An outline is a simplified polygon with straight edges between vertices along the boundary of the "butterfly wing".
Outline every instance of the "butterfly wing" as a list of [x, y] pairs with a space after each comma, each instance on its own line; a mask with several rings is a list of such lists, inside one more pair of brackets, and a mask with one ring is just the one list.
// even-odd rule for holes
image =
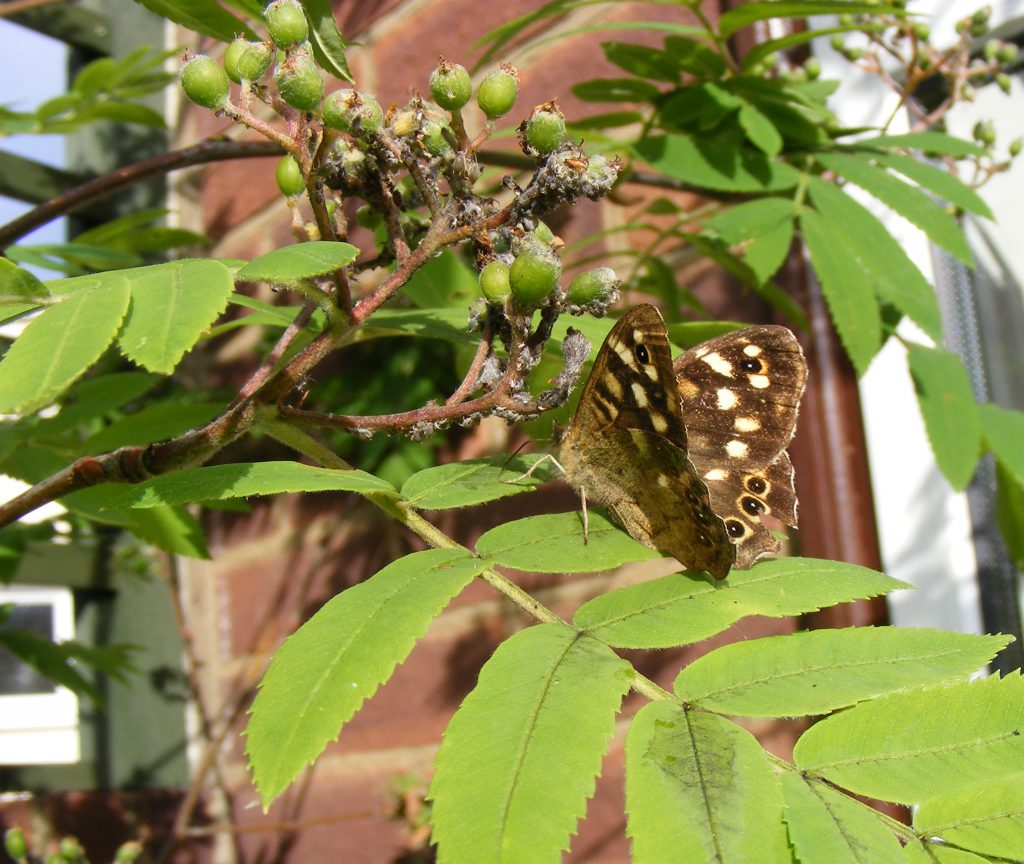
[[706, 485], [699, 478], [686, 453], [687, 437], [663, 319], [654, 307], [644, 303], [621, 318], [603, 343], [581, 396], [579, 406], [562, 439], [560, 456], [568, 481], [592, 499], [606, 506], [636, 540], [675, 557], [686, 567], [703, 570], [723, 579], [734, 561], [735, 553], [724, 524], [713, 512]]
[[792, 465], [786, 450], [794, 434], [799, 406], [806, 384], [807, 366], [799, 343], [786, 327], [758, 326], [725, 334], [686, 351], [674, 364], [681, 399], [683, 419], [687, 434], [689, 458], [709, 491], [712, 508], [724, 521], [728, 534], [737, 548], [736, 559], [738, 567], [748, 567], [761, 556], [779, 551], [780, 545], [760, 519], [767, 514], [789, 525], [797, 525], [797, 508]]

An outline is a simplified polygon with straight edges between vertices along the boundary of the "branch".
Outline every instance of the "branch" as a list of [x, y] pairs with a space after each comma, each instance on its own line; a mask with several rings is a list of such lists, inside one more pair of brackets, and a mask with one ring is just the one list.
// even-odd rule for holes
[[104, 199], [124, 188], [132, 186], [149, 177], [161, 175], [187, 167], [230, 159], [253, 158], [279, 155], [285, 152], [276, 144], [268, 141], [248, 142], [237, 142], [220, 139], [211, 139], [196, 145], [166, 153], [121, 168], [71, 189], [49, 200], [0, 228], [0, 252], [43, 224]]

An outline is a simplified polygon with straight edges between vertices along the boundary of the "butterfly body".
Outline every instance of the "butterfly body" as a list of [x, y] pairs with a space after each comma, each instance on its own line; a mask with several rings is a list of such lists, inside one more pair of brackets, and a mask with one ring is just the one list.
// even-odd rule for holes
[[758, 327], [726, 334], [682, 354], [674, 366], [663, 319], [654, 307], [643, 303], [618, 320], [599, 351], [576, 412], [560, 442], [560, 460], [569, 482], [588, 498], [605, 506], [637, 541], [677, 558], [685, 566], [723, 578], [734, 564], [745, 568], [762, 555], [777, 551], [779, 544], [759, 519], [765, 514], [795, 525], [796, 511], [791, 464], [785, 450], [791, 438], [807, 374], [801, 351], [791, 333], [782, 327]]

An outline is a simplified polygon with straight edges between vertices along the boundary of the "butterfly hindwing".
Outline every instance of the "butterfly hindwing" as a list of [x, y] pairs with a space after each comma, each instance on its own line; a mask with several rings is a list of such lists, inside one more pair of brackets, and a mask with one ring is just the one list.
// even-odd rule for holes
[[724, 521], [730, 537], [737, 547], [737, 566], [747, 567], [763, 555], [777, 552], [780, 545], [760, 519], [767, 515], [793, 526], [797, 518], [792, 465], [786, 450], [793, 436], [801, 398], [806, 384], [806, 363], [798, 342], [790, 331], [780, 326], [760, 326], [732, 332], [701, 344], [679, 356], [674, 365], [688, 440], [687, 453], [699, 477], [708, 487], [712, 508]]

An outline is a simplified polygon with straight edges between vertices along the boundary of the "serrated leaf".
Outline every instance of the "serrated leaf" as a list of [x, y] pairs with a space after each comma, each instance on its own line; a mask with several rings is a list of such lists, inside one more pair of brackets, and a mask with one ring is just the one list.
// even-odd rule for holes
[[787, 260], [794, 236], [794, 219], [788, 219], [759, 235], [744, 249], [744, 260], [762, 282], [766, 284]]
[[180, 504], [240, 497], [300, 492], [345, 491], [363, 494], [380, 493], [397, 494], [391, 485], [369, 473], [359, 470], [335, 470], [286, 461], [270, 461], [259, 463], [241, 463], [191, 468], [155, 478], [127, 488], [110, 499], [109, 507], [152, 507], [164, 504]]
[[750, 142], [767, 156], [776, 156], [782, 151], [784, 143], [782, 137], [771, 120], [754, 105], [745, 101], [740, 108], [737, 117], [738, 122]]
[[171, 554], [203, 559], [210, 558], [203, 529], [197, 520], [182, 506], [176, 507], [163, 506], [151, 508], [131, 510], [124, 513], [124, 520], [119, 522], [123, 527], [150, 544]]
[[787, 221], [792, 222], [794, 215], [794, 204], [790, 199], [779, 197], [763, 197], [731, 206], [706, 220], [703, 225], [704, 231], [711, 231], [727, 244], [733, 245], [758, 236]]
[[461, 257], [450, 250], [446, 250], [428, 261], [412, 275], [402, 290], [420, 309], [453, 308], [458, 311], [464, 330], [466, 317], [465, 311], [480, 295], [478, 275]]
[[269, 805], [329, 743], [360, 707], [391, 675], [425, 633], [432, 619], [487, 565], [462, 550], [431, 550], [413, 553], [395, 561], [366, 580], [336, 595], [281, 645], [262, 680], [246, 731], [246, 754], [265, 808]]
[[978, 853], [1010, 859], [1024, 859], [1024, 770], [1018, 773], [974, 784], [950, 794], [942, 794], [921, 804], [914, 814], [914, 828], [923, 835], [942, 837], [946, 842]]
[[857, 23], [815, 29], [808, 29], [788, 34], [782, 37], [759, 42], [743, 55], [740, 65], [741, 71], [748, 72], [762, 60], [772, 54], [782, 54], [794, 47], [829, 35], [846, 32], [874, 29], [872, 24], [864, 25]]
[[40, 436], [50, 436], [63, 433], [88, 420], [101, 417], [135, 399], [156, 385], [161, 379], [157, 376], [142, 372], [120, 372], [90, 377], [82, 380], [72, 390], [56, 416], [41, 420], [35, 431]]
[[670, 134], [645, 138], [632, 146], [639, 158], [659, 171], [693, 186], [724, 192], [751, 193], [778, 191], [793, 188], [799, 182], [800, 174], [795, 168], [783, 162], [773, 160], [758, 151], [731, 146], [720, 140], [701, 140], [685, 135]]
[[994, 218], [989, 206], [973, 189], [963, 183], [955, 176], [946, 170], [913, 157], [897, 153], [871, 151], [871, 156], [876, 162], [900, 173], [952, 204], [965, 210], [990, 219]]
[[893, 135], [884, 135], [873, 138], [862, 139], [857, 142], [857, 146], [861, 148], [877, 147], [887, 149], [894, 148], [915, 149], [930, 155], [944, 155], [959, 158], [986, 155], [986, 150], [973, 142], [940, 132], [918, 132]]
[[348, 243], [332, 241], [309, 241], [279, 248], [256, 258], [237, 272], [237, 279], [241, 281], [266, 281], [279, 284], [288, 284], [330, 273], [352, 263], [359, 254], [358, 248]]
[[123, 353], [137, 364], [154, 372], [169, 374], [226, 307], [233, 288], [232, 271], [222, 263], [214, 260], [182, 260], [123, 272], [131, 286], [131, 306], [118, 342]]
[[110, 345], [121, 326], [128, 308], [130, 294], [127, 280], [109, 274], [105, 279], [89, 283], [42, 312], [30, 322], [0, 360], [0, 413], [30, 413], [52, 401], [88, 369]]
[[925, 427], [938, 467], [954, 489], [961, 490], [967, 487], [981, 453], [981, 426], [978, 409], [967, 372], [959, 358], [949, 351], [912, 344], [908, 348], [908, 362]]
[[942, 320], [934, 290], [931, 285], [882, 223], [864, 207], [834, 185], [812, 176], [808, 182], [809, 195], [815, 207], [837, 230], [841, 229], [858, 267], [864, 270], [880, 300], [893, 305], [912, 320], [936, 342], [941, 342], [943, 337]]
[[996, 466], [996, 516], [1002, 538], [1008, 552], [1018, 570], [1024, 571], [1024, 484], [1018, 482], [1016, 478], [1002, 463], [997, 461]]
[[188, 430], [205, 425], [223, 410], [223, 405], [196, 404], [156, 403], [120, 418], [88, 437], [80, 446], [83, 453], [92, 454], [110, 451], [126, 445], [143, 445], [172, 438]]
[[782, 771], [781, 778], [785, 807], [784, 814], [791, 843], [800, 862], [827, 862], [831, 864], [893, 864], [903, 860], [903, 850], [897, 838], [881, 821], [878, 814], [866, 805], [841, 793], [822, 782], [787, 771]]
[[[436, 466], [417, 472], [402, 485], [401, 496], [418, 509], [442, 509], [470, 506], [529, 491], [558, 475], [544, 454], [533, 454], [528, 456], [509, 457], [504, 455]], [[543, 463], [528, 477], [521, 476], [538, 463]]]
[[301, 0], [310, 28], [310, 41], [317, 64], [332, 76], [354, 84], [354, 79], [349, 68], [345, 52], [348, 45], [343, 38], [335, 19], [333, 10], [328, 0]]
[[342, 345], [352, 344], [375, 338], [402, 336], [413, 336], [440, 339], [455, 344], [478, 345], [479, 334], [468, 331], [466, 309], [452, 307], [417, 310], [407, 309], [378, 309], [366, 323], [348, 330], [340, 341]]
[[881, 318], [872, 284], [857, 250], [850, 248], [844, 230], [821, 212], [805, 207], [800, 214], [800, 229], [838, 335], [858, 374], [862, 375], [879, 349], [881, 342]]
[[573, 85], [571, 91], [579, 99], [586, 102], [623, 102], [638, 103], [651, 102], [658, 97], [660, 92], [656, 86], [641, 78], [603, 78], [584, 81]]
[[1018, 484], [1024, 485], [1024, 412], [1006, 409], [992, 403], [984, 403], [977, 406], [977, 411], [982, 425], [985, 444], [1004, 468], [1015, 478]]
[[843, 177], [922, 230], [933, 243], [945, 249], [953, 256], [968, 266], [973, 268], [973, 255], [962, 230], [943, 208], [919, 189], [895, 177], [882, 166], [874, 165], [861, 156], [839, 152], [817, 153], [814, 158], [824, 167]]
[[29, 271], [19, 267], [7, 258], [0, 258], [0, 306], [13, 305], [20, 305], [35, 306], [49, 298], [49, 292], [40, 280]]
[[845, 0], [797, 0], [797, 2], [783, 2], [783, 0], [771, 0], [771, 2], [751, 2], [730, 10], [721, 16], [718, 21], [718, 30], [723, 38], [727, 38], [740, 29], [758, 21], [776, 18], [806, 17], [816, 15], [850, 14], [855, 15], [861, 14], [874, 16], [888, 14], [900, 16], [905, 14], [904, 10], [898, 6]]
[[986, 664], [1013, 639], [1007, 636], [982, 636], [924, 629], [880, 627], [806, 631], [728, 644], [694, 660], [683, 669], [674, 682], [674, 692], [682, 700], [719, 713], [742, 716], [778, 717], [823, 714], [893, 690], [908, 689], [971, 674]]
[[260, 38], [240, 20], [215, 3], [211, 3], [207, 0], [139, 0], [140, 4], [159, 16], [170, 20], [190, 30], [223, 42], [231, 42], [235, 35], [242, 34], [251, 40]]
[[684, 574], [675, 574], [612, 591], [588, 601], [578, 609], [573, 619], [573, 624], [614, 647], [629, 648], [663, 648], [694, 643], [722, 631], [739, 619], [754, 614], [781, 617], [808, 613], [838, 603], [876, 596], [910, 586], [883, 574], [856, 565], [806, 558], [784, 558], [761, 562], [747, 570], [732, 570], [726, 580], [715, 584]]
[[610, 41], [602, 43], [601, 47], [607, 60], [637, 77], [678, 84], [680, 80], [680, 68], [677, 62], [666, 52], [647, 46], [631, 43]]
[[763, 750], [751, 734], [722, 717], [686, 709], [669, 702], [656, 702], [643, 707], [632, 720], [626, 743], [627, 832], [632, 840], [633, 861], [637, 864], [653, 864], [681, 860], [706, 862], [787, 861], [789, 857], [782, 819], [783, 804], [780, 785]]
[[796, 764], [860, 795], [908, 804], [919, 803], [935, 796], [936, 789], [948, 794], [976, 782], [988, 781], [1024, 771], [1024, 683], [1017, 672], [1002, 678], [994, 676], [971, 683], [964, 682], [878, 697], [820, 721], [801, 736], [793, 751]]
[[477, 554], [504, 566], [526, 571], [553, 573], [595, 572], [614, 568], [626, 563], [661, 557], [659, 553], [640, 544], [600, 514], [589, 511], [589, 542], [583, 543], [582, 515], [578, 512], [529, 517], [502, 524], [488, 531], [479, 538], [476, 545]]
[[477, 685], [450, 721], [436, 759], [436, 772], [428, 794], [433, 803], [432, 818], [439, 862], [489, 862], [493, 864], [558, 864], [593, 792], [602, 756], [615, 729], [615, 716], [633, 680], [632, 668], [605, 646], [560, 624], [533, 625], [504, 642], [481, 670]]

